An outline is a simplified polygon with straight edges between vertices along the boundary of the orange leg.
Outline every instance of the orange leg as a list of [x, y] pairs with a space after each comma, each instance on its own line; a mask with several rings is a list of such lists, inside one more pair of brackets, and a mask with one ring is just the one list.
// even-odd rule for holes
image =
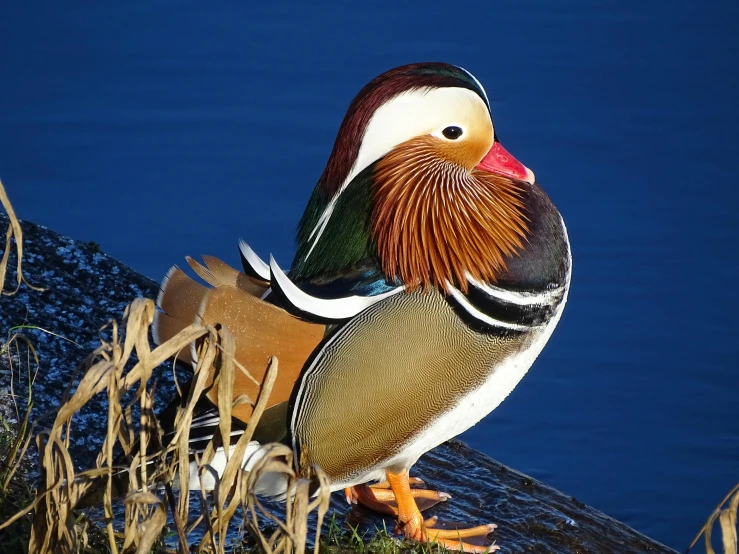
[[[359, 503], [370, 509], [379, 513], [396, 517], [398, 512], [394, 502], [394, 496], [391, 502], [377, 498], [376, 493], [380, 491], [376, 491], [369, 486], [365, 485], [359, 485], [354, 487], [349, 487], [345, 489], [345, 493], [347, 500], [350, 504], [355, 504]], [[384, 492], [390, 491], [381, 491]]]
[[386, 471], [387, 479], [395, 496], [397, 507], [398, 526], [405, 534], [407, 538], [423, 542], [433, 542], [441, 544], [448, 549], [478, 554], [499, 549], [499, 546], [480, 546], [463, 542], [462, 538], [486, 536], [496, 528], [495, 524], [484, 525], [466, 529], [454, 530], [448, 530], [436, 529], [432, 527], [436, 522], [436, 517], [425, 522], [410, 489], [407, 469], [397, 473]]
[[[364, 485], [344, 488], [345, 496], [348, 503], [354, 505], [359, 503], [377, 512], [389, 515], [396, 516], [397, 512], [395, 505], [395, 496], [387, 480], [383, 482], [368, 486]], [[419, 501], [417, 505], [422, 512], [441, 502], [445, 501], [452, 497], [447, 493], [425, 489], [411, 489], [412, 496]], [[425, 485], [424, 481], [419, 478], [409, 478], [409, 485]]]

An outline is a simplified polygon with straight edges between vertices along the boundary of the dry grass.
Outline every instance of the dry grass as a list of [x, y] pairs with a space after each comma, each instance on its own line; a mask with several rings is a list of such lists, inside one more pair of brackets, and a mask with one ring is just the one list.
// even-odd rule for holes
[[[29, 423], [33, 402], [32, 392], [35, 373], [31, 367], [38, 368], [38, 358], [32, 344], [28, 339], [11, 328], [7, 338], [0, 348], [0, 359], [6, 360], [11, 376], [10, 392], [16, 420], [15, 424], [9, 422], [0, 414], [0, 477], [0, 518], [7, 519], [25, 503], [30, 502], [36, 492], [27, 482], [25, 475], [30, 464], [25, 459], [32, 436], [32, 428]], [[44, 290], [28, 283], [22, 274], [23, 241], [21, 228], [3, 185], [0, 180], [0, 203], [5, 209], [10, 221], [6, 234], [6, 244], [0, 263], [0, 294], [10, 296], [16, 293], [24, 281], [33, 290]], [[23, 538], [30, 534], [30, 522], [28, 518], [19, 519], [6, 526], [13, 532], [7, 534], [0, 543], [0, 547], [19, 551], [23, 545]], [[13, 291], [5, 291], [5, 282], [13, 244], [15, 244], [17, 261], [16, 269], [17, 285]], [[16, 400], [15, 387], [16, 375], [18, 380], [24, 377], [23, 365], [25, 365], [28, 382], [26, 387], [27, 395], [24, 406], [19, 406]], [[20, 363], [26, 353], [25, 364]]]
[[718, 505], [699, 532], [688, 548], [686, 554], [695, 546], [702, 535], [705, 540], [706, 554], [716, 554], [712, 544], [712, 535], [717, 519], [721, 530], [723, 554], [737, 554], [738, 549], [737, 522], [737, 512], [739, 505], [739, 484], [736, 484]]
[[[102, 488], [108, 551], [150, 553], [160, 539], [169, 515], [177, 532], [179, 552], [185, 553], [196, 547], [200, 551], [223, 553], [230, 548], [227, 531], [236, 524], [235, 515], [256, 537], [261, 548], [267, 553], [304, 554], [308, 533], [308, 513], [318, 511], [318, 533], [330, 499], [326, 479], [317, 467], [313, 475], [319, 486], [317, 496], [309, 496], [309, 481], [294, 473], [291, 450], [281, 445], [271, 445], [267, 454], [249, 474], [241, 470], [243, 455], [267, 403], [278, 369], [278, 360], [271, 359], [247, 429], [234, 445], [230, 444], [231, 412], [233, 405], [253, 400], [243, 397], [219, 403], [220, 434], [216, 434], [199, 461], [199, 472], [211, 472], [217, 480], [213, 492], [195, 491], [202, 505], [201, 515], [191, 522], [189, 518], [189, 432], [194, 410], [212, 372], [217, 386], [232, 390], [235, 371], [247, 371], [234, 360], [234, 340], [226, 328], [192, 325], [152, 351], [148, 337], [156, 306], [150, 299], [135, 299], [124, 313], [125, 332], [112, 320], [100, 332], [107, 336], [74, 373], [82, 375], [78, 387], [66, 390], [51, 428], [36, 435], [40, 481], [38, 490], [32, 502], [0, 525], [0, 531], [30, 518], [29, 553], [84, 551], [94, 538], [90, 525], [74, 511], [80, 500], [96, 488]], [[175, 421], [175, 436], [165, 449], [161, 444], [162, 432], [155, 415], [152, 376], [155, 369], [196, 340], [199, 360], [188, 394], [182, 399]], [[98, 394], [106, 394], [108, 401], [107, 423], [102, 447], [93, 469], [78, 472], [68, 449], [75, 435], [89, 435], [95, 429], [77, 429], [73, 416]], [[289, 492], [284, 520], [270, 513], [251, 492], [260, 474], [277, 471], [286, 475]], [[0, 198], [11, 220], [4, 255], [0, 264], [0, 285], [4, 284], [12, 242], [15, 235], [18, 289], [25, 280], [22, 275], [22, 232], [0, 182]], [[29, 403], [22, 427], [5, 460], [10, 472], [2, 477], [6, 489], [29, 446], [31, 437], [28, 426]], [[114, 511], [114, 481], [121, 471], [128, 472], [128, 491], [124, 498], [125, 512], [120, 522]], [[223, 474], [219, 479], [209, 465], [218, 447], [233, 449]], [[258, 523], [265, 518], [277, 523], [277, 532], [264, 537]], [[199, 545], [190, 544], [191, 533], [199, 524], [207, 529]], [[126, 468], [117, 464], [116, 450], [124, 451]]]
[[[3, 256], [0, 260], [0, 292], [4, 295], [11, 295], [15, 294], [23, 282], [32, 289], [40, 291], [45, 289], [33, 285], [28, 282], [23, 275], [22, 270], [23, 245], [22, 230], [3, 185], [0, 180], [0, 203], [5, 209], [10, 220], [10, 224], [6, 233], [6, 243]], [[14, 236], [17, 255], [16, 280], [17, 284], [15, 290], [11, 292], [5, 292], [5, 281], [8, 264], [12, 250], [12, 240]]]
[[[0, 414], [0, 522], [8, 519], [24, 505], [32, 501], [35, 495], [35, 491], [28, 482], [25, 475], [31, 470], [31, 464], [25, 457], [29, 447], [34, 427], [29, 425], [30, 414], [33, 407], [33, 384], [36, 372], [31, 369], [38, 366], [38, 359], [32, 345], [26, 337], [11, 331], [8, 338], [0, 348], [0, 360], [7, 362], [11, 379], [9, 396], [12, 406], [3, 406], [4, 414]], [[31, 524], [29, 517], [15, 521], [7, 534], [0, 539], [0, 548], [6, 551], [23, 551], [30, 532]], [[28, 380], [23, 387], [27, 393], [22, 403], [17, 400], [23, 396], [16, 395], [16, 383], [25, 378]]]

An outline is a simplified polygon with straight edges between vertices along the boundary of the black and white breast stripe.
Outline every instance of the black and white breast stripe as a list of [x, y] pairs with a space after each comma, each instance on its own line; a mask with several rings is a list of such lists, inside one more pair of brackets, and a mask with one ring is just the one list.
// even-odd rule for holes
[[546, 325], [553, 316], [565, 293], [565, 287], [561, 286], [550, 290], [526, 292], [514, 292], [492, 286], [472, 279], [468, 279], [468, 290], [466, 294], [454, 287], [450, 287], [451, 294], [446, 299], [464, 320], [470, 322], [470, 317], [474, 319], [474, 327], [479, 327], [484, 330], [523, 332]]
[[[480, 331], [498, 334], [523, 333], [545, 327], [562, 309], [566, 299], [571, 277], [572, 257], [566, 227], [562, 218], [541, 189], [536, 184], [530, 189], [529, 203], [537, 206], [538, 222], [534, 236], [530, 237], [527, 250], [522, 256], [513, 258], [509, 267], [515, 266], [514, 271], [507, 276], [511, 286], [520, 285], [520, 290], [481, 282], [467, 274], [468, 291], [464, 293], [448, 284], [449, 294], [447, 300], [461, 318], [471, 327]], [[539, 275], [542, 279], [531, 279]]]

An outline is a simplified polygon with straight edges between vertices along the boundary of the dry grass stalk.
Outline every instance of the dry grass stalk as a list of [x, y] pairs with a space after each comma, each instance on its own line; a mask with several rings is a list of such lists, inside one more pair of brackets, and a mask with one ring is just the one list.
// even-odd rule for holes
[[[25, 477], [32, 465], [24, 459], [32, 439], [34, 426], [29, 424], [30, 416], [33, 405], [33, 385], [36, 375], [32, 367], [38, 368], [38, 357], [33, 346], [27, 338], [18, 333], [13, 333], [0, 348], [0, 358], [4, 358], [10, 369], [10, 393], [15, 413], [16, 425], [10, 424], [0, 415], [0, 442], [0, 449], [3, 453], [0, 457], [0, 521], [10, 517], [25, 504], [30, 502], [35, 496], [35, 490]], [[22, 538], [30, 534], [31, 520], [25, 517], [22, 521], [15, 520], [14, 525], [0, 541], [0, 550], [21, 551], [26, 547]], [[24, 371], [24, 365], [27, 381], [22, 388], [25, 395], [25, 405], [21, 407], [16, 399], [22, 396], [16, 392], [16, 381], [20, 384]]]
[[[29, 420], [33, 404], [33, 386], [36, 376], [36, 372], [32, 372], [32, 359], [38, 369], [39, 361], [38, 356], [31, 342], [25, 336], [14, 332], [0, 349], [0, 356], [6, 355], [10, 370], [11, 381], [10, 386], [10, 395], [13, 401], [16, 417], [21, 422], [16, 432], [15, 438], [1, 463], [0, 472], [0, 485], [3, 492], [7, 491], [26, 452], [31, 441], [33, 426], [29, 427]], [[15, 384], [16, 367], [14, 361], [14, 356], [9, 354], [15, 345], [15, 356], [19, 361], [21, 358], [21, 343], [27, 354], [26, 366], [27, 374], [27, 395], [26, 404], [22, 412], [16, 401]], [[19, 381], [22, 374], [21, 368], [17, 367]]]
[[[284, 445], [275, 444], [270, 446], [266, 454], [255, 466], [249, 477], [247, 488], [253, 488], [261, 473], [276, 472], [288, 477], [288, 490], [293, 491], [293, 496], [287, 500], [286, 517], [284, 522], [268, 510], [255, 495], [249, 495], [246, 507], [251, 516], [248, 520], [249, 527], [259, 539], [261, 547], [265, 552], [304, 554], [308, 530], [307, 519], [310, 512], [317, 509], [317, 518], [314, 554], [318, 553], [322, 523], [329, 506], [330, 496], [328, 478], [317, 466], [313, 467], [314, 479], [310, 480], [298, 476], [293, 470], [292, 451]], [[260, 516], [265, 517], [277, 524], [277, 529], [268, 539], [257, 526]], [[312, 501], [310, 491], [313, 483], [318, 483], [318, 493]]]
[[[235, 347], [232, 335], [225, 328], [194, 324], [151, 351], [148, 335], [156, 307], [150, 299], [136, 299], [125, 309], [126, 335], [122, 339], [115, 320], [104, 327], [110, 335], [79, 367], [84, 373], [74, 392], [67, 389], [50, 430], [36, 436], [39, 455], [40, 487], [34, 502], [0, 525], [1, 530], [33, 511], [29, 553], [78, 552], [90, 542], [88, 522], [79, 523], [75, 508], [81, 499], [101, 487], [109, 552], [150, 553], [159, 539], [170, 510], [179, 536], [179, 552], [190, 552], [187, 535], [202, 518], [207, 531], [197, 550], [225, 553], [231, 520], [242, 506], [247, 527], [255, 532], [267, 553], [303, 554], [306, 542], [308, 513], [317, 508], [319, 527], [327, 509], [329, 493], [325, 477], [317, 470], [318, 497], [311, 501], [308, 480], [298, 478], [292, 469], [291, 452], [285, 446], [273, 445], [264, 459], [249, 475], [240, 470], [245, 451], [264, 410], [278, 371], [277, 359], [271, 359], [247, 430], [232, 447], [230, 441], [232, 406], [252, 400], [241, 396], [231, 403], [235, 367], [249, 374], [234, 358]], [[198, 462], [201, 477], [207, 471], [215, 476], [216, 486], [211, 496], [201, 491], [203, 514], [188, 530], [190, 460], [189, 431], [196, 404], [203, 393], [212, 371], [222, 392], [219, 397], [220, 433], [215, 436]], [[198, 347], [198, 362], [189, 391], [176, 412], [174, 438], [162, 448], [162, 431], [154, 414], [152, 374], [156, 368], [196, 340]], [[106, 434], [94, 468], [77, 473], [68, 449], [74, 433], [90, 434], [91, 429], [76, 430], [72, 418], [97, 394], [107, 393], [108, 405]], [[267, 539], [262, 536], [257, 519], [261, 514], [273, 520], [252, 492], [261, 474], [274, 471], [283, 472], [288, 485], [287, 520], [280, 523], [280, 532]], [[0, 268], [0, 286], [4, 282], [12, 236], [16, 236], [18, 283], [27, 282], [21, 275], [22, 233], [0, 182], [0, 197], [11, 219], [5, 251]], [[113, 505], [121, 475], [128, 475], [123, 532], [117, 532]], [[220, 446], [230, 455], [223, 475], [219, 479], [209, 464]], [[12, 451], [16, 464], [28, 447], [31, 435], [18, 437]], [[129, 465], [123, 468], [115, 456], [116, 444], [122, 449]], [[132, 424], [138, 407], [138, 431]], [[164, 499], [153, 492], [158, 489], [166, 491]]]
[[[10, 394], [14, 405], [16, 418], [20, 423], [13, 431], [14, 437], [0, 464], [0, 514], [3, 518], [17, 510], [18, 505], [33, 497], [34, 492], [23, 476], [29, 465], [23, 461], [33, 435], [33, 426], [29, 426], [30, 413], [33, 407], [33, 386], [39, 364], [38, 356], [32, 344], [25, 336], [13, 331], [24, 326], [7, 330], [8, 338], [0, 348], [0, 357], [5, 357], [9, 366], [11, 379]], [[18, 291], [22, 282], [36, 290], [44, 289], [30, 285], [22, 274], [23, 248], [22, 230], [3, 185], [0, 180], [0, 202], [6, 210], [10, 223], [7, 230], [5, 247], [0, 262], [0, 294], [10, 296]], [[22, 412], [16, 401], [15, 376], [17, 371], [19, 382], [23, 373], [22, 368], [14, 364], [14, 358], [21, 362], [23, 349], [26, 355], [25, 367], [28, 378], [26, 385], [26, 404]], [[16, 269], [17, 285], [15, 291], [5, 292], [5, 282], [14, 237], [16, 248]], [[24, 532], [27, 528], [27, 522], [19, 522], [13, 529], [15, 534]], [[19, 518], [12, 518], [7, 525], [17, 522]], [[17, 544], [19, 539], [15, 536], [12, 542]], [[10, 543], [2, 542], [3, 547]], [[8, 427], [4, 420], [3, 426]], [[31, 370], [34, 365], [36, 370]]]
[[719, 522], [722, 536], [723, 554], [737, 554], [738, 550], [737, 519], [737, 513], [739, 506], [739, 484], [736, 484], [718, 505], [692, 542], [686, 551], [686, 554], [693, 548], [703, 534], [705, 540], [706, 554], [715, 554], [712, 544], [712, 532], [717, 519]]
[[[12, 295], [16, 293], [23, 282], [32, 289], [39, 291], [46, 290], [40, 287], [37, 287], [29, 283], [24, 277], [22, 271], [23, 244], [22, 231], [18, 220], [8, 198], [1, 180], [0, 183], [0, 203], [3, 205], [10, 220], [10, 224], [6, 233], [6, 244], [2, 259], [0, 259], [0, 293], [4, 295]], [[17, 255], [16, 277], [17, 283], [16, 290], [7, 293], [4, 289], [7, 268], [10, 257], [12, 242], [14, 235]]]

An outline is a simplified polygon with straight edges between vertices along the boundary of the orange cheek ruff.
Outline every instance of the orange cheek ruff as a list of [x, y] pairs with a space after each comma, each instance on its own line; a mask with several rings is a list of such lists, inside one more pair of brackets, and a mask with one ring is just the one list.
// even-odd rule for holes
[[399, 146], [378, 163], [374, 174], [376, 186], [372, 223], [372, 229], [383, 270], [388, 277], [400, 278], [409, 291], [434, 286], [448, 292], [450, 284], [467, 293], [467, 274], [477, 280], [494, 283], [500, 274], [506, 270], [506, 259], [522, 251], [527, 232], [527, 223], [520, 185], [517, 181], [475, 169], [469, 170], [440, 158], [434, 147], [434, 139], [425, 137], [411, 140]]

